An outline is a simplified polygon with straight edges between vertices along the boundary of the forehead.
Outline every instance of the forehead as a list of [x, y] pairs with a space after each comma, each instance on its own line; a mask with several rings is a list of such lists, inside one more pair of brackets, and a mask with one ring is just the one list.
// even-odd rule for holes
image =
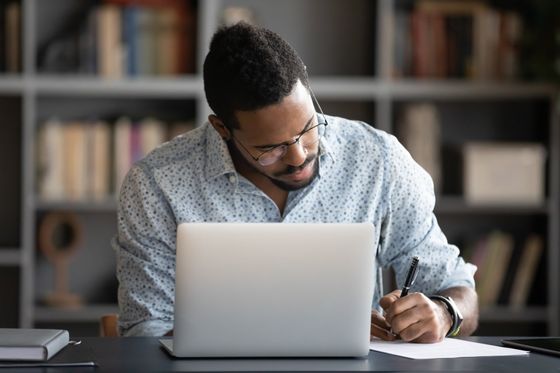
[[252, 111], [236, 111], [235, 113], [239, 126], [239, 132], [247, 142], [253, 145], [268, 143], [284, 142], [299, 134], [304, 128], [309, 119], [312, 118], [315, 112], [309, 92], [302, 84], [298, 81], [291, 93], [276, 104]]

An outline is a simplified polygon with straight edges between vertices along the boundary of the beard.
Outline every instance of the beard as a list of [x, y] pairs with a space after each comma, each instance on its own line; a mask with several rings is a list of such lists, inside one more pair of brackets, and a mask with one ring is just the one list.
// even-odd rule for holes
[[[272, 175], [270, 175], [257, 168], [254, 164], [250, 162], [241, 154], [241, 150], [236, 147], [233, 143], [233, 141], [228, 141], [228, 147], [231, 153], [236, 155], [238, 159], [250, 168], [268, 179], [279, 188], [285, 191], [295, 191], [306, 187], [314, 181], [318, 174], [319, 168], [318, 153], [309, 154], [301, 166], [289, 166], [282, 171], [277, 172]], [[311, 175], [307, 180], [303, 180], [295, 183], [292, 183], [278, 179], [279, 177], [286, 176], [297, 172], [303, 169], [312, 163], [313, 170]]]
[[[265, 176], [274, 184], [281, 189], [287, 191], [295, 191], [306, 187], [314, 181], [318, 174], [319, 168], [319, 164], [317, 154], [310, 154], [306, 159], [303, 164], [297, 167], [293, 166], [288, 166], [284, 171], [274, 174], [275, 178], [261, 172]], [[302, 170], [306, 167], [312, 163], [313, 170], [311, 176], [307, 180], [303, 180], [297, 183], [292, 183], [280, 180], [275, 177], [286, 176]]]

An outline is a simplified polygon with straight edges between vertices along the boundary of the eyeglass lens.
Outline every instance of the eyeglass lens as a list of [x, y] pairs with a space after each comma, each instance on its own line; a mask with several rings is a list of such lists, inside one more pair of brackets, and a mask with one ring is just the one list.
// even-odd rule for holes
[[283, 157], [286, 153], [289, 146], [294, 145], [298, 145], [303, 147], [306, 152], [307, 150], [318, 142], [320, 138], [319, 128], [323, 123], [319, 123], [306, 131], [294, 142], [288, 145], [287, 144], [281, 145], [261, 155], [258, 160], [259, 163], [264, 166], [270, 165], [274, 163]]

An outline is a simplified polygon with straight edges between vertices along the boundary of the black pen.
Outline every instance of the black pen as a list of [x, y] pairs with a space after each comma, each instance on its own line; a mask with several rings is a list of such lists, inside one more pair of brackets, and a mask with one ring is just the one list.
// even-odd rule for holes
[[410, 289], [416, 279], [418, 270], [418, 265], [419, 259], [416, 255], [412, 259], [411, 265], [406, 278], [403, 288], [401, 292], [401, 298], [406, 296], [407, 295], [408, 295]]

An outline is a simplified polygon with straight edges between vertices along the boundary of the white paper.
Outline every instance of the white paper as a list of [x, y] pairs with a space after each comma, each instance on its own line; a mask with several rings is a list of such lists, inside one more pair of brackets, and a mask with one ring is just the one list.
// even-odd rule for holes
[[399, 340], [395, 341], [372, 340], [370, 343], [370, 350], [391, 354], [413, 359], [431, 359], [488, 356], [511, 356], [528, 355], [527, 351], [479, 343], [457, 339], [446, 338], [442, 342], [430, 344], [414, 343], [410, 343]]

